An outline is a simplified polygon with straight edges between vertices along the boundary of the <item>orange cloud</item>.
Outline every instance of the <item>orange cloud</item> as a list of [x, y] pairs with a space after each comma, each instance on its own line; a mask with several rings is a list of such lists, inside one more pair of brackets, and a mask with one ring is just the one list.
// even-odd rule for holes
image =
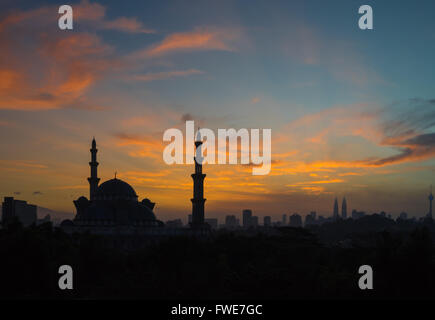
[[13, 160], [0, 160], [0, 164], [1, 163], [5, 166], [24, 167], [30, 168], [45, 169], [47, 168], [47, 166], [42, 164], [36, 163], [33, 161]]
[[235, 42], [239, 39], [240, 34], [237, 30], [223, 29], [208, 29], [204, 28], [188, 32], [175, 33], [167, 36], [161, 42], [135, 54], [136, 57], [150, 57], [159, 56], [170, 53], [183, 51], [206, 50], [235, 51]]
[[293, 184], [289, 184], [285, 186], [292, 187], [304, 185], [313, 185], [322, 184], [341, 183], [345, 181], [341, 179], [331, 179], [329, 180], [324, 180], [310, 181], [298, 182]]
[[104, 25], [102, 25], [104, 29], [109, 29], [121, 31], [131, 33], [155, 33], [155, 31], [151, 29], [147, 28], [145, 28], [141, 22], [137, 21], [138, 20], [134, 18], [130, 18], [122, 17], [111, 21], [107, 21], [102, 24]]
[[[110, 48], [102, 44], [97, 36], [85, 33], [70, 34], [62, 37], [50, 37], [42, 35], [35, 31], [35, 37], [40, 39], [35, 48], [25, 53], [28, 57], [11, 64], [5, 62], [14, 60], [15, 53], [20, 47], [7, 46], [2, 54], [12, 59], [6, 59], [4, 63], [0, 62], [0, 94], [0, 109], [31, 110], [57, 109], [67, 107], [89, 108], [89, 106], [84, 98], [84, 94], [106, 70], [117, 64], [113, 59], [108, 57]], [[28, 34], [34, 34], [30, 30]], [[35, 70], [31, 73], [27, 70]], [[27, 41], [23, 37], [22, 41]]]
[[73, 6], [74, 12], [74, 19], [75, 19], [81, 22], [87, 22], [92, 24], [98, 29], [115, 30], [123, 32], [132, 33], [154, 33], [155, 31], [151, 29], [144, 27], [142, 23], [135, 18], [122, 17], [112, 20], [106, 20], [106, 10], [104, 6], [100, 4], [96, 3], [91, 3], [87, 0], [83, 0], [80, 4]]
[[[52, 26], [54, 13], [58, 12], [56, 7], [44, 7], [32, 10], [7, 14], [0, 20], [0, 42], [2, 49], [0, 56], [0, 109], [31, 110], [43, 110], [65, 108], [75, 108], [101, 110], [102, 106], [95, 105], [86, 98], [85, 94], [106, 72], [115, 70], [121, 66], [121, 59], [115, 57], [112, 48], [104, 43], [95, 33], [77, 32], [60, 33]], [[74, 17], [84, 29], [107, 29], [127, 32], [148, 33], [153, 31], [146, 28], [134, 18], [120, 17], [114, 20], [106, 20], [105, 7], [85, 0], [74, 6]]]
[[359, 176], [363, 175], [363, 173], [353, 172], [347, 172], [345, 173], [339, 173], [339, 176]]
[[[336, 107], [323, 110], [316, 113], [306, 115], [286, 125], [274, 138], [275, 145], [274, 149], [281, 149], [289, 146], [298, 151], [300, 161], [275, 161], [272, 174], [280, 175], [315, 172], [321, 171], [328, 172], [335, 172], [342, 169], [357, 168], [376, 168], [390, 165], [427, 160], [435, 156], [435, 135], [430, 133], [424, 133], [427, 128], [427, 123], [420, 124], [423, 129], [419, 129], [419, 122], [429, 118], [435, 104], [430, 101], [417, 100], [425, 107], [420, 109], [423, 114], [407, 113], [400, 119], [393, 120], [380, 118], [383, 114], [381, 107], [360, 104], [343, 107]], [[382, 149], [389, 151], [391, 156], [367, 156], [363, 159], [347, 160], [336, 159], [339, 157], [356, 158], [364, 150], [378, 152]], [[307, 158], [314, 159], [331, 154], [335, 155], [333, 159], [327, 159], [323, 161], [308, 161], [303, 159], [304, 150]], [[357, 145], [349, 143], [345, 146], [336, 146], [337, 139], [345, 137], [350, 141], [356, 141]], [[310, 147], [306, 142], [322, 145], [318, 147]], [[365, 140], [362, 144], [356, 137]], [[347, 173], [340, 172], [343, 177]]]
[[158, 139], [151, 135], [138, 135], [119, 133], [114, 136], [118, 139], [118, 146], [136, 146], [135, 149], [128, 152], [129, 156], [133, 157], [146, 158], [151, 158], [160, 161], [162, 160], [163, 144], [161, 139], [162, 138]]

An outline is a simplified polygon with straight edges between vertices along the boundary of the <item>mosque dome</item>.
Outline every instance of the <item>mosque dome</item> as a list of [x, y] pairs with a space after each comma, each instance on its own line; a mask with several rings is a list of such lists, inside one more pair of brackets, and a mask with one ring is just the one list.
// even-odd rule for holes
[[98, 200], [114, 200], [118, 199], [129, 200], [137, 200], [138, 196], [132, 187], [127, 183], [119, 179], [115, 178], [102, 183], [99, 187], [96, 192], [95, 199]]

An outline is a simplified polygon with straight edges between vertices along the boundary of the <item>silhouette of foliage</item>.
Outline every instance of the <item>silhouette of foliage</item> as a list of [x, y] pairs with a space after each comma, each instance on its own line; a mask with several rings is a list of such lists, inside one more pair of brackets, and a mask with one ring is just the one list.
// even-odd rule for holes
[[[208, 238], [171, 237], [126, 249], [124, 237], [104, 237], [87, 234], [69, 235], [48, 223], [27, 228], [16, 225], [0, 230], [0, 296], [8, 298], [75, 298], [79, 299], [104, 298], [182, 299], [243, 298], [283, 299], [296, 298], [352, 298], [435, 297], [435, 266], [433, 241], [434, 226], [428, 222], [410, 226], [392, 222], [376, 216], [368, 219], [338, 221], [307, 229], [285, 227], [277, 229], [278, 234], [219, 231]], [[71, 265], [74, 271], [74, 290], [59, 290], [58, 285], [58, 267], [65, 264]], [[359, 290], [358, 285], [358, 267], [365, 264], [372, 266], [374, 271], [374, 290]], [[127, 239], [131, 241], [141, 243], [143, 239]]]

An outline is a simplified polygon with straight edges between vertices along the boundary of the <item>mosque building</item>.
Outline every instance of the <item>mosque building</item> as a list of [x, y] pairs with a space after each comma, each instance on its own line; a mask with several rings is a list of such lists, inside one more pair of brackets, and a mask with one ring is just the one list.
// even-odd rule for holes
[[157, 220], [153, 211], [155, 204], [148, 199], [138, 200], [138, 196], [133, 188], [126, 182], [115, 177], [99, 185], [100, 178], [98, 176], [97, 167], [98, 169], [96, 141], [93, 138], [91, 150], [90, 175], [88, 179], [90, 190], [89, 195], [89, 199], [84, 196], [79, 197], [74, 203], [76, 210], [76, 214], [73, 220], [66, 220], [62, 222], [61, 226], [67, 229], [86, 230], [97, 233], [109, 233], [115, 229], [125, 228], [142, 229], [152, 229], [159, 228], [164, 226], [163, 222]]
[[[210, 230], [204, 222], [204, 213], [203, 182], [205, 176], [202, 172], [202, 165], [195, 156], [195, 172], [192, 176], [194, 184], [194, 196], [192, 200], [192, 211], [194, 218], [191, 228], [180, 228], [176, 229], [165, 227], [164, 223], [157, 219], [153, 211], [155, 204], [147, 198], [139, 201], [138, 196], [131, 185], [115, 176], [114, 178], [99, 184], [97, 154], [96, 142], [93, 138], [90, 151], [91, 155], [90, 167], [89, 188], [89, 199], [83, 196], [73, 201], [76, 209], [76, 214], [73, 220], [64, 220], [61, 224], [61, 228], [68, 233], [74, 233], [89, 232], [94, 234], [117, 235], [150, 235], [154, 236], [163, 235], [197, 235], [207, 234]], [[202, 144], [200, 136], [194, 141], [197, 148]]]

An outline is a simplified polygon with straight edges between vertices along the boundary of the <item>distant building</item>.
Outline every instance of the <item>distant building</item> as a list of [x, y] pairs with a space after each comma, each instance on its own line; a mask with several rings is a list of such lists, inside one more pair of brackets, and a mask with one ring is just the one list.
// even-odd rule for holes
[[333, 218], [334, 220], [339, 218], [339, 213], [338, 202], [337, 198], [335, 198], [333, 212]]
[[227, 215], [225, 218], [225, 227], [230, 229], [238, 227], [238, 219], [236, 219], [235, 215]]
[[347, 219], [347, 207], [346, 198], [343, 198], [342, 205], [342, 217], [343, 219]]
[[265, 216], [263, 221], [263, 225], [266, 227], [268, 227], [272, 225], [271, 216]]
[[282, 217], [282, 225], [287, 225], [287, 214], [283, 214]]
[[299, 214], [295, 213], [296, 214], [291, 215], [289, 221], [290, 219], [290, 226], [295, 227], [302, 227], [302, 218]]
[[360, 212], [354, 209], [352, 212], [352, 219], [356, 220], [361, 218], [365, 216], [365, 212], [361, 211]]
[[320, 225], [326, 222], [327, 219], [321, 215], [319, 215], [317, 221], [319, 225]]
[[252, 210], [248, 209], [244, 209], [242, 213], [243, 217], [243, 227], [245, 228], [249, 228], [251, 225]]
[[4, 226], [16, 220], [18, 220], [25, 227], [29, 226], [37, 221], [37, 206], [29, 204], [25, 201], [20, 200], [16, 200], [12, 197], [5, 197], [2, 206], [2, 222]]
[[313, 211], [305, 217], [305, 226], [307, 226], [311, 225], [316, 224], [317, 220], [316, 222], [316, 213], [317, 212]]
[[399, 219], [403, 220], [407, 220], [408, 218], [408, 216], [406, 212], [401, 212], [399, 216]]
[[258, 227], [258, 220], [259, 222], [258, 216], [252, 216], [251, 219], [251, 224], [250, 222], [251, 227], [255, 227], [254, 228]]
[[207, 218], [205, 219], [205, 223], [206, 223], [213, 229], [217, 229], [218, 227], [218, 219], [216, 218]]

